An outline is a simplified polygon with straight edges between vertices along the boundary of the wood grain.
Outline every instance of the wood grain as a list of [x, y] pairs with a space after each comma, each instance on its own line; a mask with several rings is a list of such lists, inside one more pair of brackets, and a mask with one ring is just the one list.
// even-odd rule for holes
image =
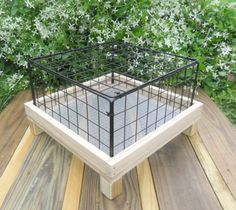
[[[99, 148], [85, 140], [82, 136], [78, 135], [70, 129], [49, 115], [39, 108], [33, 105], [32, 101], [25, 104], [26, 113], [30, 120], [39, 127], [46, 132], [61, 144], [92, 168], [110, 183], [111, 183], [117, 180], [156, 151], [173, 139], [177, 135], [179, 134], [197, 121], [201, 114], [202, 107], [202, 103], [195, 101], [193, 103], [189, 108], [183, 111], [169, 121], [164, 124], [154, 131], [143, 137], [141, 140], [137, 141], [121, 152], [113, 157], [112, 158], [100, 150]], [[156, 141], [157, 137], [161, 141]]]
[[80, 197], [82, 188], [82, 184], [84, 171], [84, 164], [80, 159], [73, 155], [72, 158], [71, 162], [69, 175], [68, 177], [66, 189], [63, 204], [63, 210], [78, 210], [80, 202]]
[[12, 157], [5, 170], [3, 174], [0, 179], [0, 207], [5, 199], [8, 192], [10, 188], [14, 182], [16, 177], [17, 177], [18, 172], [22, 166], [27, 155], [32, 145], [34, 138], [33, 134], [31, 133], [29, 128], [28, 128], [25, 133], [21, 141]]
[[44, 132], [44, 131], [37, 126], [32, 122], [31, 123], [30, 119], [28, 119], [29, 123], [29, 128], [30, 126], [31, 131], [35, 137], [36, 136], [37, 136]]
[[107, 163], [110, 158], [111, 157], [100, 150], [95, 146], [83, 138], [55, 119], [37, 107], [32, 104], [31, 102], [25, 104], [26, 113], [29, 119], [36, 125], [42, 129], [54, 139], [83, 161], [95, 169], [101, 174], [105, 176], [107, 172], [110, 172], [108, 163]]
[[147, 158], [152, 154], [165, 145], [175, 137], [197, 121], [200, 118], [202, 109], [202, 103], [194, 101], [193, 105], [176, 116], [169, 121], [159, 127], [159, 128], [145, 136], [141, 139], [130, 146], [118, 154], [113, 157], [109, 162], [109, 163], [113, 170], [113, 179], [121, 177], [124, 174]]
[[189, 137], [190, 137], [196, 134], [198, 130], [197, 121], [196, 123], [192, 125], [187, 129], [183, 132], [183, 134]]
[[109, 199], [111, 200], [118, 196], [122, 193], [123, 184], [122, 179], [122, 177], [116, 181], [112, 183], [109, 182], [101, 176], [100, 177], [100, 190], [103, 194], [104, 195]]
[[231, 210], [235, 210], [236, 208], [236, 201], [233, 197], [228, 187], [224, 181], [220, 173], [216, 167], [214, 163], [206, 149], [198, 133], [197, 134], [190, 137], [189, 138], [189, 139], [202, 166], [210, 182], [217, 197], [220, 202], [223, 209]]
[[23, 103], [29, 100], [31, 100], [31, 93], [28, 91], [22, 91], [16, 96], [4, 110], [0, 115], [0, 178], [3, 173], [14, 152], [18, 145], [28, 126], [28, 121], [27, 121], [24, 109], [24, 105]]
[[200, 91], [199, 98], [204, 104], [203, 115], [198, 124], [199, 128], [199, 132], [202, 140], [214, 162], [222, 175], [225, 181], [229, 187], [235, 199], [236, 199], [236, 129], [229, 121], [219, 109], [203, 91]]
[[222, 209], [207, 179], [189, 142], [185, 135], [180, 135], [149, 158], [158, 199], [160, 208], [162, 210], [190, 210], [194, 209], [209, 210], [213, 209], [215, 210]]
[[81, 197], [80, 210], [113, 210], [141, 210], [140, 196], [139, 193], [138, 183], [136, 170], [133, 170], [127, 174], [123, 178], [123, 190], [121, 195], [111, 201], [107, 198], [100, 192], [99, 175], [93, 170], [86, 165], [84, 174], [84, 178]]
[[150, 167], [148, 159], [146, 159], [140, 164], [136, 167], [137, 169], [138, 178], [140, 191], [141, 198], [142, 204], [142, 209], [145, 210], [159, 210], [158, 202], [157, 199], [154, 185]]
[[23, 166], [17, 176], [14, 183], [9, 191], [3, 204], [2, 209], [7, 210], [22, 210], [22, 209], [26, 210], [37, 209], [35, 210], [56, 209], [61, 209], [63, 201], [66, 183], [69, 169], [71, 154], [49, 137], [45, 133], [36, 138], [28, 155], [25, 161]]

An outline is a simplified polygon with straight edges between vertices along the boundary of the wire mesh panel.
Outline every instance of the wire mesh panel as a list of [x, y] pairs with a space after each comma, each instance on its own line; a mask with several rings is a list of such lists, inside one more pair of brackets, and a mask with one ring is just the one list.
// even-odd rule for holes
[[197, 60], [148, 49], [141, 48], [130, 44], [116, 43], [106, 43], [93, 46], [68, 51], [33, 59], [29, 61], [30, 71], [29, 70], [33, 99], [35, 105], [55, 119], [112, 157], [167, 122], [192, 105], [195, 91], [198, 71], [198, 64]]

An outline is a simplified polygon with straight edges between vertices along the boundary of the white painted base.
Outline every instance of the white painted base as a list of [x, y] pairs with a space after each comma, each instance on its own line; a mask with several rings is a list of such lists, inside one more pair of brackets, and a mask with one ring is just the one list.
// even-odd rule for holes
[[122, 177], [119, 179], [113, 182], [111, 182], [107, 181], [104, 177], [100, 176], [100, 189], [103, 194], [108, 198], [110, 199], [114, 199], [116, 197], [121, 194], [122, 190]]
[[184, 131], [183, 130], [183, 134], [189, 137], [191, 137], [196, 134], [198, 129], [197, 122], [195, 123], [188, 128]]
[[29, 119], [29, 125], [31, 133], [35, 136], [37, 136], [44, 132], [41, 128], [37, 126], [34, 122]]
[[[34, 134], [38, 135], [44, 131], [70, 151], [77, 156], [84, 162], [96, 171], [101, 177], [101, 190], [107, 197], [111, 199], [119, 195], [122, 189], [122, 181], [121, 177], [155, 152], [166, 144], [182, 132], [189, 136], [193, 136], [197, 129], [196, 122], [200, 118], [203, 104], [194, 100], [193, 105], [188, 108], [164, 124], [159, 127], [154, 131], [145, 136], [113, 157], [111, 157], [89, 142], [81, 136], [74, 132], [33, 104], [32, 101], [25, 103], [25, 111], [31, 123], [32, 123], [31, 128]], [[158, 93], [159, 89], [154, 86], [150, 86], [153, 93]], [[74, 88], [79, 89], [79, 87], [71, 87], [67, 90], [72, 92]], [[174, 93], [166, 91], [166, 94], [170, 95]], [[182, 98], [176, 94], [175, 94], [175, 98]], [[187, 100], [184, 96], [183, 101]], [[121, 74], [120, 77], [124, 77]], [[43, 100], [39, 98], [38, 100]]]

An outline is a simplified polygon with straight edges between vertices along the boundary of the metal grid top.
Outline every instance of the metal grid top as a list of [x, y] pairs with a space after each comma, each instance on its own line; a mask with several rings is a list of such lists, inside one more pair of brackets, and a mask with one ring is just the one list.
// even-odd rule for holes
[[[54, 75], [70, 82], [86, 90], [96, 94], [110, 101], [113, 101], [126, 95], [129, 94], [165, 78], [186, 68], [196, 65], [198, 61], [192, 58], [176, 55], [169, 53], [139, 47], [131, 44], [119, 42], [108, 42], [110, 43], [97, 44], [92, 46], [70, 50], [67, 51], [36, 58], [29, 61], [29, 65], [39, 67], [47, 72], [49, 72]], [[84, 85], [84, 82], [89, 80], [92, 81], [100, 76], [111, 74], [111, 79], [116, 79], [113, 73], [121, 74], [133, 79], [142, 81], [142, 83], [124, 91], [117, 88], [112, 84], [106, 84], [102, 81], [95, 81], [96, 84], [100, 83], [109, 87], [110, 88], [114, 89], [114, 95], [110, 95], [105, 92], [97, 90], [96, 86], [89, 84]]]

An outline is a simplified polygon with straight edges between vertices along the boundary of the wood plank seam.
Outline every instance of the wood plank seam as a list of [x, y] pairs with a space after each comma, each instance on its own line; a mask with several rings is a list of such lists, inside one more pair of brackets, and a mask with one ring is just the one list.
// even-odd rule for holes
[[70, 169], [67, 182], [64, 198], [62, 210], [77, 210], [79, 209], [81, 196], [82, 186], [84, 174], [84, 163], [78, 158], [74, 155], [73, 155], [71, 160]]
[[223, 209], [228, 210], [235, 210], [236, 208], [236, 201], [233, 195], [223, 177], [219, 171], [219, 169], [218, 169], [203, 143], [200, 136], [198, 132], [196, 134], [188, 138], [192, 147], [207, 178], [219, 202]]
[[156, 199], [158, 207], [158, 209], [156, 210], [158, 210], [162, 209], [160, 207], [158, 196], [158, 186], [154, 184], [154, 178], [153, 171], [152, 173], [149, 157], [148, 160], [149, 165], [150, 169], [150, 172], [152, 180], [152, 184], [154, 188]]
[[157, 194], [154, 186], [152, 173], [151, 172], [150, 165], [148, 159], [145, 159], [143, 162], [136, 167], [138, 177], [138, 181], [139, 185], [140, 193], [142, 208], [144, 210], [159, 210], [159, 206], [157, 196]]
[[[180, 113], [171, 120], [165, 123], [153, 132], [148, 134], [138, 141], [137, 141], [129, 147], [113, 157], [112, 158], [82, 137], [74, 132], [39, 108], [33, 105], [32, 101], [25, 103], [25, 110], [27, 115], [33, 122], [70, 151], [76, 155], [101, 175], [109, 182], [114, 182], [149, 156], [172, 139], [179, 133], [186, 129], [189, 125], [194, 123], [201, 115], [202, 103], [193, 100], [193, 105]], [[153, 87], [153, 91], [159, 91], [159, 89]], [[155, 138], [160, 138], [161, 141], [156, 141]], [[186, 99], [181, 96], [184, 101]]]
[[30, 128], [27, 128], [27, 129], [20, 142], [12, 157], [7, 166], [1, 178], [0, 179], [0, 207], [1, 207], [5, 198], [17, 175], [24, 162], [25, 158], [27, 155], [30, 149], [34, 139], [34, 135], [31, 133]]
[[122, 193], [123, 184], [122, 179], [122, 177], [115, 181], [111, 183], [112, 182], [107, 181], [104, 177], [100, 176], [100, 189], [101, 193], [103, 193], [107, 198], [111, 200], [118, 196]]
[[199, 133], [203, 142], [209, 153], [214, 160], [215, 164], [219, 170], [228, 186], [235, 199], [236, 199], [236, 146], [235, 142], [236, 136], [236, 129], [224, 114], [203, 90], [200, 90], [200, 93], [198, 97], [199, 100], [204, 103], [203, 115], [199, 122]]
[[0, 114], [0, 136], [1, 141], [0, 148], [0, 177], [1, 177], [17, 147], [25, 132], [28, 127], [28, 122], [25, 115], [23, 103], [29, 100], [31, 100], [31, 95], [29, 91], [22, 91], [17, 94], [5, 109]]

